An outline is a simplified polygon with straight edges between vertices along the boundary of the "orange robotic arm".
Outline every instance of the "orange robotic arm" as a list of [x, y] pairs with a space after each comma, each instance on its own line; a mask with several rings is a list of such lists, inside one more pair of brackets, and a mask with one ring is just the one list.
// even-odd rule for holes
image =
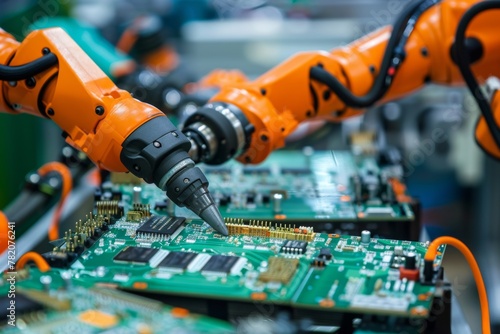
[[168, 196], [178, 205], [188, 207], [220, 232], [228, 234], [223, 221], [208, 190], [208, 181], [189, 156], [190, 142], [168, 119], [162, 112], [155, 108], [132, 98], [128, 92], [118, 89], [113, 83], [61, 28], [33, 31], [21, 44], [0, 29], [0, 82], [2, 86], [0, 97], [0, 110], [12, 113], [26, 113], [51, 119], [61, 127], [67, 142], [86, 153], [100, 168], [120, 172], [129, 171], [166, 191]]
[[[183, 131], [193, 142], [192, 156], [196, 160], [216, 164], [223, 162], [232, 157], [246, 163], [260, 163], [274, 150], [283, 146], [288, 135], [302, 122], [316, 118], [339, 120], [362, 113], [364, 108], [376, 103], [389, 101], [411, 93], [429, 82], [447, 85], [461, 84], [463, 80], [460, 72], [454, 61], [454, 42], [456, 29], [462, 16], [478, 0], [447, 0], [439, 1], [425, 0], [411, 3], [400, 15], [393, 27], [385, 27], [354, 42], [347, 46], [327, 52], [306, 52], [297, 54], [252, 82], [225, 84], [217, 95], [205, 106], [188, 118]], [[466, 51], [475, 73], [484, 81], [490, 75], [500, 74], [497, 56], [500, 51], [500, 36], [493, 27], [500, 18], [500, 11], [490, 11], [473, 20], [467, 30]], [[487, 150], [500, 156], [499, 148], [490, 146]], [[490, 134], [482, 131], [480, 137], [491, 138]], [[233, 143], [228, 146], [219, 144], [224, 140]]]

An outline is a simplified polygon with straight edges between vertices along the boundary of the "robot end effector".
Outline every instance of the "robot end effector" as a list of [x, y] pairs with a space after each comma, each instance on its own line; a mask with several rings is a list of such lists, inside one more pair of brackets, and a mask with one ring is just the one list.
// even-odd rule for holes
[[133, 99], [128, 92], [118, 89], [112, 82], [90, 59], [62, 29], [56, 28], [34, 31], [21, 43], [0, 29], [0, 78], [4, 91], [0, 98], [0, 109], [10, 113], [27, 113], [51, 119], [62, 128], [66, 141], [89, 156], [101, 168], [118, 172], [129, 171], [149, 183], [153, 183], [167, 192], [167, 196], [179, 206], [185, 206], [198, 215], [219, 232], [227, 235], [227, 230], [220, 214], [208, 190], [208, 181], [187, 154], [191, 143], [168, 119], [161, 111], [149, 105]]

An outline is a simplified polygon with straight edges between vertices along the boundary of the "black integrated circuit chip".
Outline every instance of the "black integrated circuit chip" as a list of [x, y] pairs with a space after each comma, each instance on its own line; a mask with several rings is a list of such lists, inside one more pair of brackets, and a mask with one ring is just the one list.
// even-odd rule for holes
[[188, 266], [191, 262], [197, 255], [197, 253], [187, 252], [170, 252], [162, 261], [158, 266], [162, 268], [165, 268], [179, 270], [186, 270]]
[[155, 216], [151, 216], [142, 226], [136, 230], [136, 234], [145, 236], [154, 235], [158, 236], [169, 237], [175, 233], [184, 222], [186, 218], [177, 217]]
[[144, 264], [148, 263], [159, 250], [159, 249], [152, 248], [138, 247], [129, 246], [124, 248], [121, 252], [114, 257], [114, 261], [139, 263]]
[[305, 253], [307, 248], [308, 242], [304, 241], [294, 240], [286, 240], [283, 244], [281, 248], [281, 252], [284, 253], [299, 254], [303, 254]]
[[240, 258], [236, 256], [213, 255], [210, 259], [204, 266], [201, 271], [204, 273], [222, 273], [226, 274], [230, 273], [233, 267]]
[[281, 170], [282, 174], [302, 175], [309, 175], [312, 173], [311, 169], [307, 168], [282, 168]]
[[328, 248], [322, 248], [321, 250], [320, 248], [320, 252], [318, 256], [318, 257], [323, 259], [326, 260], [331, 260], [332, 258], [331, 250]]

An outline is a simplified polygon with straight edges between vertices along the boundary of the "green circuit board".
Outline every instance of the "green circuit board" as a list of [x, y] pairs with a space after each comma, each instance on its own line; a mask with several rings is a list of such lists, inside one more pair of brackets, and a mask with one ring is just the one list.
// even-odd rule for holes
[[[184, 309], [168, 307], [160, 302], [113, 289], [101, 287], [93, 287], [76, 279], [66, 270], [55, 269], [43, 273], [34, 269], [20, 271], [15, 274], [5, 273], [0, 282], [0, 290], [7, 296], [13, 276], [16, 280], [15, 287], [15, 297], [9, 300], [14, 300], [15, 326], [11, 326], [14, 322], [8, 323], [11, 318], [7, 317], [7, 322], [3, 322], [0, 326], [1, 333], [34, 333], [38, 334], [61, 333], [100, 333], [104, 332], [123, 333], [233, 333], [235, 329], [231, 325], [225, 322], [198, 315], [193, 315]], [[9, 303], [3, 311], [8, 310]]]
[[[387, 186], [386, 180], [391, 177], [400, 178], [400, 166], [380, 167], [374, 157], [366, 156], [357, 158], [349, 151], [322, 151], [307, 155], [300, 151], [279, 151], [274, 153], [262, 164], [258, 166], [246, 167], [234, 161], [219, 167], [205, 167], [204, 169], [211, 183], [211, 189], [216, 199], [224, 200], [221, 211], [232, 217], [272, 220], [282, 215], [282, 219], [293, 221], [332, 220], [361, 220], [365, 219], [380, 220], [389, 219], [402, 221], [413, 219], [413, 212], [408, 204], [388, 199], [392, 194], [386, 193], [393, 190]], [[273, 194], [282, 195], [281, 210], [275, 210]], [[360, 194], [356, 194], [353, 177], [360, 176]], [[372, 187], [375, 189], [363, 189], [363, 187]], [[357, 196], [363, 197], [357, 202]]]
[[[230, 235], [223, 237], [202, 221], [162, 215], [145, 205], [132, 204], [124, 196], [122, 217], [108, 222], [99, 216], [90, 216], [77, 223], [75, 230], [60, 241], [54, 252], [44, 255], [53, 266], [67, 267], [67, 272], [78, 285], [90, 287], [102, 285], [157, 296], [173, 296], [198, 300], [217, 300], [250, 304], [267, 303], [300, 311], [315, 311], [332, 315], [350, 313], [406, 318], [427, 318], [431, 311], [436, 286], [420, 284], [420, 274], [427, 243], [372, 238], [367, 236], [342, 236], [335, 234], [316, 233], [309, 227], [262, 221], [227, 219]], [[413, 278], [400, 272], [410, 256], [414, 261]], [[105, 203], [97, 208], [115, 213], [115, 203]], [[85, 226], [100, 230], [98, 236], [81, 231], [88, 231]], [[92, 246], [81, 239], [82, 235], [88, 237]], [[441, 254], [434, 265], [440, 266]], [[412, 327], [404, 329], [413, 332]]]
[[[417, 218], [410, 202], [399, 202], [388, 179], [401, 179], [403, 173], [401, 165], [380, 166], [374, 156], [356, 156], [347, 151], [321, 151], [308, 154], [298, 151], [276, 151], [265, 162], [257, 166], [245, 166], [234, 161], [218, 166], [200, 166], [210, 183], [210, 190], [223, 216], [234, 218], [247, 218], [296, 224], [304, 224], [313, 226], [319, 231], [332, 232], [340, 234], [358, 234], [364, 229], [370, 229], [375, 237], [416, 240], [419, 230]], [[143, 184], [135, 186], [141, 189], [134, 201], [134, 186], [122, 184], [109, 185], [109, 191], [120, 192], [130, 200], [149, 205], [153, 208], [163, 207], [163, 211], [173, 215], [189, 216], [191, 212], [173, 206], [162, 191], [153, 185]]]
[[[379, 167], [373, 157], [356, 157], [347, 152], [318, 152], [310, 155], [299, 152], [276, 152], [265, 164], [255, 167], [244, 167], [234, 162], [220, 167], [203, 167], [211, 183], [211, 189], [231, 234], [223, 237], [201, 220], [172, 205], [157, 187], [142, 183], [106, 182], [96, 196], [95, 211], [75, 224], [75, 228], [68, 231], [63, 239], [54, 242], [54, 250], [43, 255], [54, 269], [49, 273], [59, 285], [63, 274], [76, 286], [92, 290], [104, 287], [145, 295], [169, 304], [189, 308], [193, 311], [235, 322], [253, 312], [262, 313], [263, 305], [271, 306], [277, 315], [279, 309], [292, 313], [294, 319], [312, 319], [314, 323], [330, 326], [340, 326], [345, 316], [363, 318], [366, 325], [357, 328], [367, 333], [419, 333], [422, 322], [431, 317], [434, 299], [439, 297], [439, 290], [434, 283], [421, 281], [427, 243], [406, 240], [398, 226], [415, 221], [415, 215], [409, 203], [396, 200], [387, 181], [401, 176], [400, 166]], [[30, 268], [30, 276], [19, 284], [28, 288], [40, 289], [40, 279], [44, 274]], [[197, 316], [194, 329], [204, 332], [203, 327], [231, 329], [209, 319], [202, 324]], [[355, 225], [348, 236], [337, 233], [343, 224]], [[281, 211], [277, 214], [272, 198], [276, 194], [281, 195]], [[442, 246], [433, 266], [439, 269], [444, 251]], [[333, 228], [327, 228], [318, 222], [332, 223]], [[382, 239], [377, 236], [390, 234], [394, 237]], [[198, 307], [205, 302], [205, 309]]]
[[[181, 231], [175, 237], [165, 241], [155, 241], [155, 237], [141, 237], [136, 232], [141, 223], [120, 220], [99, 240], [79, 257], [71, 268], [82, 282], [105, 282], [132, 289], [136, 286], [147, 286], [147, 290], [161, 293], [182, 294], [198, 297], [208, 297], [245, 300], [260, 299], [302, 307], [324, 309], [330, 304], [332, 311], [351, 311], [356, 309], [366, 300], [365, 310], [379, 314], [398, 314], [409, 316], [413, 309], [430, 308], [431, 298], [422, 301], [417, 296], [433, 294], [434, 286], [421, 286], [418, 282], [406, 280], [403, 287], [398, 268], [394, 268], [394, 250], [397, 245], [402, 249], [402, 256], [410, 251], [416, 253], [418, 258], [422, 258], [426, 250], [426, 244], [393, 240], [373, 239], [367, 244], [361, 244], [360, 237], [316, 234], [311, 242], [294, 240], [300, 246], [307, 242], [304, 253], [282, 250], [288, 239], [236, 235], [225, 237], [216, 233], [206, 224], [200, 221], [192, 221], [180, 227]], [[118, 261], [116, 257], [128, 247], [152, 249], [156, 252], [146, 264], [133, 261]], [[185, 269], [158, 266], [172, 252], [191, 253], [195, 255]], [[208, 261], [216, 255], [234, 257], [238, 259], [229, 269], [230, 263], [225, 268], [221, 257], [220, 270], [209, 271], [204, 269]], [[270, 258], [280, 259], [275, 279], [263, 280], [260, 274], [270, 268]], [[314, 262], [325, 248], [333, 256], [322, 265], [315, 266]], [[289, 280], [281, 277], [281, 266], [296, 266]], [[399, 304], [387, 309], [379, 304], [397, 299]], [[376, 306], [371, 307], [370, 298]]]

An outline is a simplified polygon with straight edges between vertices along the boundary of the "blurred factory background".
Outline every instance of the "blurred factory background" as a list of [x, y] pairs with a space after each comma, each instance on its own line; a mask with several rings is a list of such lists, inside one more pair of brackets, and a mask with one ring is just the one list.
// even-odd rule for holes
[[[256, 77], [296, 52], [339, 47], [381, 26], [391, 23], [407, 2], [402, 0], [179, 0], [85, 0], [79, 1], [61, 0], [0, 0], [0, 26], [20, 39], [26, 35], [34, 21], [45, 23], [55, 17], [72, 17], [95, 28], [107, 40], [115, 46], [135, 19], [146, 16], [161, 26], [162, 35], [169, 47], [176, 50], [178, 58], [194, 81], [215, 69], [238, 69], [250, 78]], [[432, 86], [423, 89], [410, 97], [371, 109], [363, 116], [338, 124], [316, 124], [314, 135], [304, 137], [305, 129], [295, 135], [288, 147], [294, 148], [307, 145], [320, 149], [347, 149], [351, 133], [361, 130], [373, 132], [379, 147], [395, 147], [400, 149], [407, 169], [409, 192], [421, 201], [423, 209], [423, 221], [431, 238], [443, 234], [457, 236], [472, 248], [480, 264], [488, 288], [493, 322], [500, 324], [500, 285], [494, 278], [500, 276], [500, 247], [496, 241], [500, 238], [500, 208], [495, 202], [500, 196], [500, 165], [483, 154], [475, 144], [473, 134], [478, 115], [475, 103], [465, 89]], [[63, 142], [59, 129], [51, 122], [24, 115], [18, 116], [0, 114], [0, 130], [3, 139], [0, 143], [0, 155], [2, 159], [0, 205], [4, 208], [22, 188], [25, 176], [45, 162], [59, 158]], [[479, 328], [479, 315], [474, 286], [467, 266], [460, 256], [451, 251], [445, 263], [450, 281], [455, 284], [458, 297], [472, 328]], [[180, 102], [181, 98], [173, 92], [162, 102], [176, 104], [175, 116], [181, 119], [190, 112], [192, 101]], [[436, 138], [436, 128], [440, 135]]]

